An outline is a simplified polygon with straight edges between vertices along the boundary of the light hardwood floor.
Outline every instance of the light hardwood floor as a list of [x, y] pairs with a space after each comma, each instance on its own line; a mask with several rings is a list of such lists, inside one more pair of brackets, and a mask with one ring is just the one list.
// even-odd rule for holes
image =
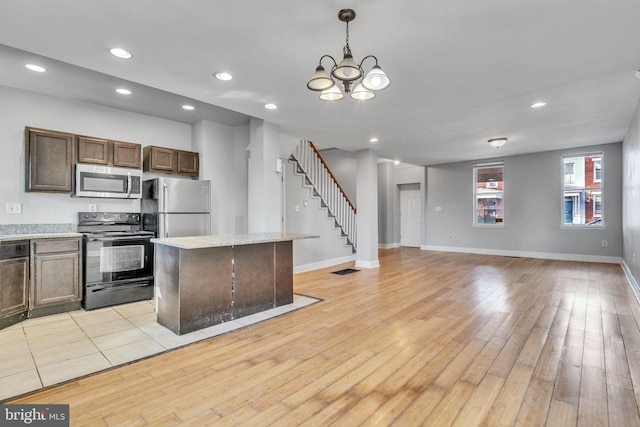
[[381, 268], [340, 276], [329, 273], [338, 267], [295, 275], [295, 292], [325, 299], [324, 301], [283, 316], [136, 363], [91, 376], [15, 400], [11, 403], [70, 403], [71, 426], [201, 425], [292, 426], [360, 425], [437, 426], [640, 426], [638, 403], [640, 399], [640, 309], [618, 265], [446, 253], [404, 248], [380, 251]]

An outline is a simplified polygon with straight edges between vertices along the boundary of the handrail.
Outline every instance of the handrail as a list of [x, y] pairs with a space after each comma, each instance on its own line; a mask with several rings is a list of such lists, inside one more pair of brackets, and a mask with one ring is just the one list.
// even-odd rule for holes
[[331, 178], [337, 186], [349, 205], [353, 209], [354, 213], [357, 213], [357, 209], [350, 200], [346, 193], [341, 186], [322, 157], [320, 153], [315, 146], [312, 141], [307, 141], [311, 147], [318, 157], [323, 166], [329, 174]]
[[299, 172], [304, 174], [306, 183], [311, 185], [314, 195], [319, 197], [323, 206], [328, 210], [328, 215], [334, 219], [336, 227], [340, 227], [342, 235], [347, 237], [347, 242], [352, 245], [354, 252], [356, 248], [357, 231], [356, 222], [356, 208], [349, 199], [317, 149], [312, 142], [302, 139], [291, 155], [291, 160], [296, 162]]

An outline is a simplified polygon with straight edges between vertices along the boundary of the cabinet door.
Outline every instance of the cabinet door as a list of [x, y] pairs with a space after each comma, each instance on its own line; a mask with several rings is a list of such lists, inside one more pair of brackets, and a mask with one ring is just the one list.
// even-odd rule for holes
[[194, 152], [178, 151], [178, 172], [186, 174], [197, 175], [199, 174], [199, 154]]
[[147, 148], [149, 149], [149, 170], [154, 171], [158, 171], [175, 172], [177, 168], [176, 150], [159, 147], [152, 146]]
[[63, 254], [35, 256], [32, 294], [32, 302], [34, 307], [50, 304], [77, 301], [81, 299], [80, 277], [79, 273], [80, 263], [80, 253], [63, 253]]
[[109, 141], [102, 139], [80, 136], [77, 138], [78, 158], [78, 163], [87, 163], [104, 165], [108, 165], [109, 155]]
[[133, 143], [117, 141], [113, 141], [113, 166], [134, 168], [138, 169], [141, 168], [141, 145]]
[[19, 258], [0, 261], [0, 320], [12, 315], [24, 312], [26, 313], [28, 301], [27, 297], [28, 283], [28, 258]]
[[74, 150], [74, 135], [70, 134], [39, 129], [25, 128], [25, 156], [26, 166], [25, 189], [29, 192], [37, 191], [71, 193], [73, 188], [72, 181]]

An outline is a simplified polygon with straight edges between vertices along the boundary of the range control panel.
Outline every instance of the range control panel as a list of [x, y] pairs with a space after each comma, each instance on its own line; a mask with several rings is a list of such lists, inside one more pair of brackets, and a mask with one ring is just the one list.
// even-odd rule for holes
[[141, 217], [140, 213], [103, 212], [79, 212], [79, 225], [98, 224], [114, 224], [141, 225]]

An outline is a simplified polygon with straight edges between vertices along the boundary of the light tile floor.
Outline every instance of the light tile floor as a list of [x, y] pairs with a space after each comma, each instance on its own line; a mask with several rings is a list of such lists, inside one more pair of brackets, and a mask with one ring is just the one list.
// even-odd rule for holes
[[89, 311], [81, 310], [27, 320], [0, 331], [0, 402], [13, 397], [169, 350], [269, 319], [320, 301], [308, 296], [294, 295], [294, 303], [179, 336], [157, 323], [152, 301], [145, 301]]

